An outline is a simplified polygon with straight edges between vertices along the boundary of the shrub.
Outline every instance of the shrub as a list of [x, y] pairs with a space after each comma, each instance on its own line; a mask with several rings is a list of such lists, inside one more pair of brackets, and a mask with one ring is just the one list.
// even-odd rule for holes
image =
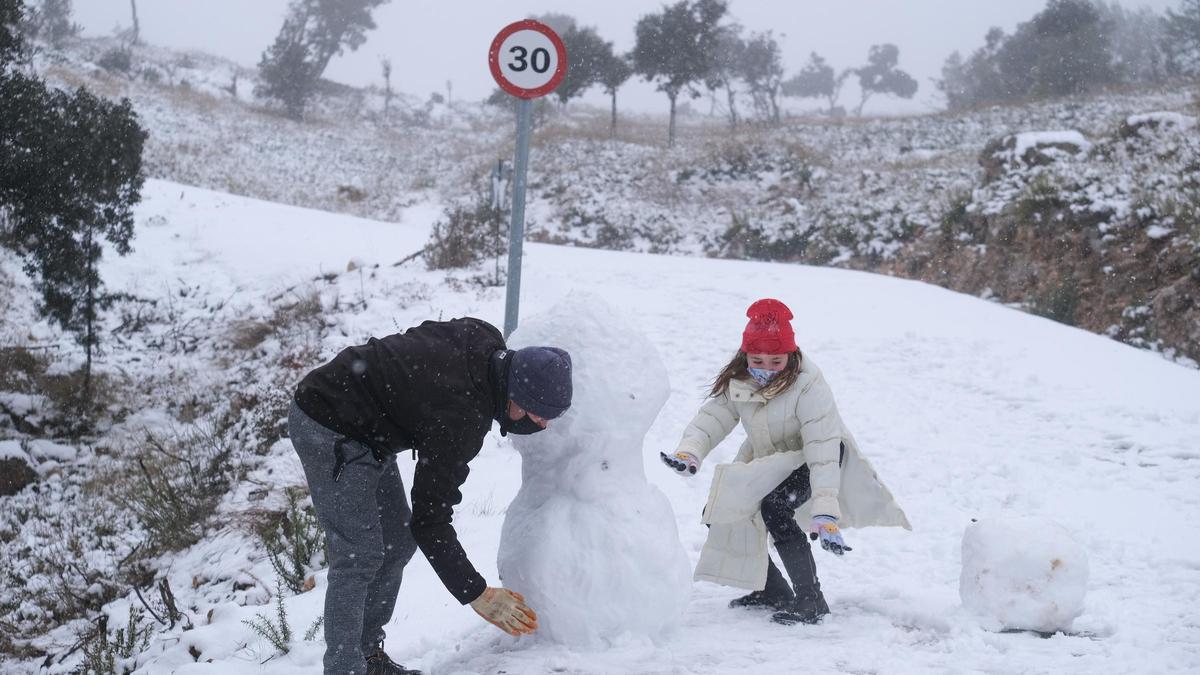
[[132, 471], [132, 484], [123, 496], [127, 505], [145, 530], [154, 549], [162, 551], [183, 550], [200, 540], [207, 520], [215, 510], [219, 500], [228, 490], [237, 472], [231, 461], [232, 452], [222, 439], [193, 427], [189, 432], [168, 437], [157, 435], [148, 431], [130, 461], [135, 465], [136, 471]]
[[751, 223], [750, 218], [734, 211], [731, 215], [731, 223], [721, 235], [717, 238], [720, 255], [734, 259], [757, 260], [771, 260], [772, 256], [770, 239], [760, 225]]
[[308, 575], [314, 570], [324, 566], [324, 561], [327, 557], [324, 534], [311, 505], [301, 505], [299, 490], [288, 490], [288, 509], [277, 518], [261, 529], [260, 533], [270, 561], [281, 583], [295, 594], [303, 593]]
[[115, 509], [109, 502], [114, 487], [113, 475], [99, 469], [112, 461], [98, 454], [85, 470], [79, 468], [49, 475], [37, 487], [3, 499], [4, 508], [0, 509], [0, 654], [29, 653], [47, 644], [33, 640], [44, 633], [96, 614], [96, 609], [127, 593], [132, 586], [143, 587], [155, 578], [148, 570], [136, 521], [119, 503]]
[[1080, 303], [1079, 295], [1075, 286], [1067, 282], [1063, 282], [1047, 288], [1035, 295], [1030, 307], [1031, 313], [1062, 323], [1074, 326], [1077, 322], [1076, 314]]
[[961, 191], [951, 195], [940, 217], [940, 231], [944, 242], [961, 241], [974, 241], [979, 233], [970, 212], [969, 208], [973, 201], [971, 193], [967, 191]]
[[324, 308], [319, 292], [313, 289], [296, 293], [291, 300], [276, 305], [271, 316], [264, 319], [248, 319], [236, 322], [230, 335], [230, 345], [239, 351], [248, 351], [257, 347], [274, 335], [299, 333], [303, 327], [318, 330], [323, 327]]
[[142, 627], [142, 611], [131, 606], [127, 626], [116, 630], [114, 636], [110, 640], [107, 629], [107, 615], [101, 614], [96, 629], [85, 640], [83, 646], [85, 657], [76, 672], [91, 675], [123, 675], [133, 672], [136, 666], [135, 657], [148, 648], [154, 625], [148, 624]]
[[48, 367], [48, 362], [44, 355], [24, 347], [2, 347], [0, 351], [0, 390], [31, 392], [44, 375]]
[[1048, 224], [1054, 215], [1069, 205], [1063, 195], [1063, 189], [1051, 177], [1044, 173], [1039, 173], [1028, 184], [1025, 190], [1015, 202], [1014, 211], [1021, 224]]
[[[272, 645], [280, 655], [289, 653], [293, 640], [293, 632], [289, 622], [282, 595], [282, 587], [277, 582], [276, 605], [276, 614], [274, 618], [262, 613], [257, 614], [253, 620], [243, 620], [243, 624], [249, 627], [260, 637]], [[306, 631], [303, 637], [303, 641], [313, 641], [323, 625], [323, 616], [319, 616]]]
[[110, 72], [115, 72], [127, 75], [131, 73], [133, 69], [132, 54], [130, 50], [124, 48], [117, 47], [108, 50], [102, 54], [96, 63], [101, 67]]
[[249, 627], [259, 636], [268, 642], [281, 654], [289, 654], [292, 640], [292, 631], [288, 619], [282, 595], [282, 580], [277, 580], [276, 615], [274, 619], [267, 615], [260, 613], [252, 620], [243, 620], [243, 624]]
[[11, 391], [29, 395], [36, 404], [28, 411], [10, 410], [0, 402], [0, 423], [9, 424], [22, 433], [40, 437], [79, 438], [95, 432], [101, 421], [109, 418], [120, 419], [128, 411], [115, 404], [126, 399], [124, 395], [128, 384], [125, 380], [106, 374], [96, 373], [92, 375], [93, 385], [107, 394], [104, 398], [89, 398], [84, 393], [84, 382], [87, 377], [84, 369], [64, 372], [53, 372], [46, 351], [19, 347], [0, 348], [0, 391]]
[[469, 267], [489, 258], [502, 255], [506, 249], [508, 228], [502, 221], [502, 212], [492, 207], [487, 199], [480, 198], [473, 205], [448, 207], [439, 221], [435, 225], [423, 255], [429, 270], [439, 270]]

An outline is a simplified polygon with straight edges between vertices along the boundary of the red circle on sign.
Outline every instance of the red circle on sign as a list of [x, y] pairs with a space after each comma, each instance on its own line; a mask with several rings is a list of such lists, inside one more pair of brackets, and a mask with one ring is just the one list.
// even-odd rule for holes
[[[533, 20], [521, 20], [508, 25], [497, 34], [489, 50], [489, 67], [494, 78], [502, 89], [513, 96], [524, 99], [531, 99], [540, 97], [550, 93], [560, 84], [567, 71], [567, 53], [565, 45], [555, 31], [543, 23]], [[557, 66], [550, 80], [544, 85], [535, 89], [521, 88], [504, 77], [500, 67], [500, 50], [504, 41], [514, 33], [522, 30], [534, 30], [546, 36], [554, 46], [557, 53]]]

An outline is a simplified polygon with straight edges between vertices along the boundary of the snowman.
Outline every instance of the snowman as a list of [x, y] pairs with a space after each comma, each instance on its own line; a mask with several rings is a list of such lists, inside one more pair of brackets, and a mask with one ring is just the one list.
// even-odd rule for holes
[[510, 339], [510, 348], [550, 343], [567, 350], [572, 356], [574, 399], [571, 409], [540, 434], [510, 437], [522, 459], [522, 484], [505, 517], [497, 562], [504, 586], [522, 594], [539, 615], [539, 638], [568, 646], [601, 647], [631, 637], [656, 637], [678, 621], [684, 610], [691, 584], [690, 564], [680, 542], [672, 509], [664, 494], [647, 482], [643, 468], [643, 439], [670, 394], [667, 373], [655, 347], [599, 297], [575, 292], [549, 311], [528, 320]]

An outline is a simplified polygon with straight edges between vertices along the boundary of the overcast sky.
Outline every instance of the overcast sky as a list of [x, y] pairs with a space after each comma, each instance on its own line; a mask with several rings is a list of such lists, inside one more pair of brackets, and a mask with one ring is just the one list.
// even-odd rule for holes
[[[967, 53], [981, 45], [987, 28], [998, 25], [1008, 31], [1044, 7], [1046, 0], [872, 0], [730, 0], [730, 14], [749, 31], [775, 30], [783, 48], [784, 64], [789, 74], [802, 67], [813, 50], [839, 68], [863, 64], [870, 45], [891, 41], [900, 47], [900, 65], [918, 79], [921, 89], [912, 102], [871, 101], [867, 112], [922, 112], [941, 107], [931, 80], [939, 77], [942, 62], [955, 49]], [[483, 99], [495, 88], [486, 61], [487, 48], [497, 31], [511, 21], [548, 12], [571, 14], [583, 25], [594, 27], [621, 52], [633, 48], [635, 23], [642, 16], [659, 10], [664, 3], [644, 0], [603, 0], [599, 1], [537, 0], [498, 2], [494, 0], [392, 0], [374, 13], [378, 28], [358, 51], [334, 59], [325, 75], [331, 79], [357, 85], [381, 82], [379, 59], [390, 56], [394, 67], [393, 81], [399, 89], [425, 97], [432, 91], [445, 92], [447, 80], [452, 82], [455, 99]], [[177, 48], [197, 48], [253, 67], [278, 32], [289, 0], [137, 0], [144, 41]], [[106, 34], [130, 23], [130, 0], [76, 0], [76, 19], [90, 35]], [[622, 106], [643, 111], [666, 111], [666, 97], [639, 79], [632, 79], [618, 95]], [[1181, 0], [1121, 0], [1129, 8], [1146, 6], [1158, 11], [1179, 6]], [[857, 88], [849, 85], [841, 101], [849, 108], [856, 102]], [[597, 90], [584, 99], [602, 105], [607, 101]]]

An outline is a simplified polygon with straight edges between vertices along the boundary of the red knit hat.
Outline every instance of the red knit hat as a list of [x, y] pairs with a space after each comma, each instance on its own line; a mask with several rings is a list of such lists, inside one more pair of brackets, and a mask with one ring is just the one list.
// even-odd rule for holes
[[794, 315], [785, 304], [775, 299], [762, 299], [752, 304], [746, 312], [750, 320], [744, 331], [741, 349], [744, 353], [787, 354], [798, 350], [790, 322]]

